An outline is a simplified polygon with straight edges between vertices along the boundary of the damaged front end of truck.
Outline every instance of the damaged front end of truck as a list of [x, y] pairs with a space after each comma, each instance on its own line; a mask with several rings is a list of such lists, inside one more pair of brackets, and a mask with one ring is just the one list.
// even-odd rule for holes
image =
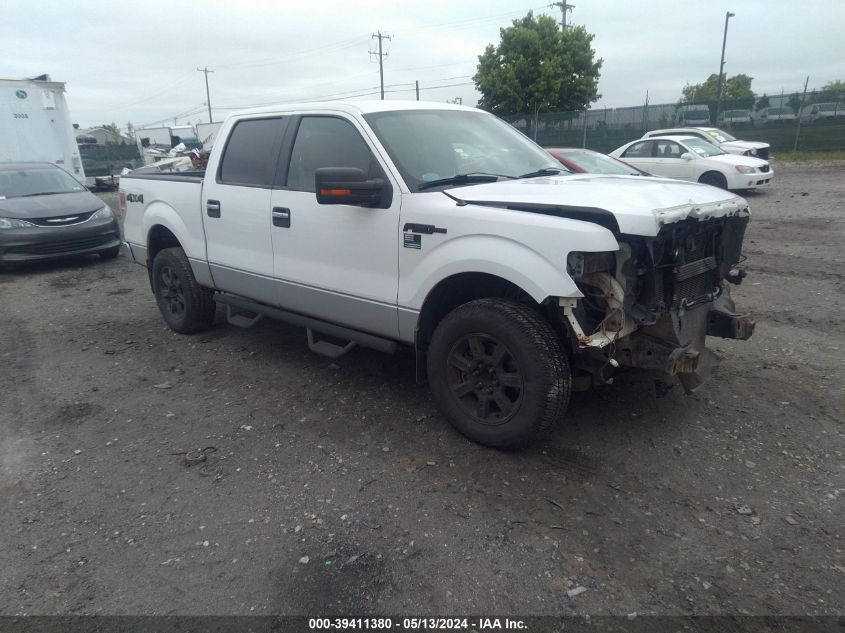
[[653, 212], [659, 229], [654, 237], [618, 234], [619, 250], [613, 253], [570, 253], [567, 262], [568, 273], [574, 280], [584, 297], [559, 299], [559, 305], [573, 341], [573, 367], [576, 371], [576, 389], [612, 382], [614, 374], [624, 368], [636, 368], [654, 372], [659, 391], [667, 389], [677, 379], [688, 394], [700, 386], [717, 357], [705, 347], [706, 336], [745, 340], [752, 335], [755, 323], [750, 315], [737, 310], [730, 293], [731, 286], [742, 283], [745, 273], [739, 266], [743, 260], [742, 244], [749, 217], [747, 205], [742, 201], [729, 210], [687, 205]]

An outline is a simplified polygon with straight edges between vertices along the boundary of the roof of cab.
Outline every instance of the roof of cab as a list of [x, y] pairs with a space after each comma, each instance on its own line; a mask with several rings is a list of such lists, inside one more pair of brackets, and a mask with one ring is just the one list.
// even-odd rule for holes
[[377, 112], [412, 110], [452, 110], [477, 111], [477, 109], [466, 106], [438, 102], [407, 100], [378, 100], [313, 102], [283, 103], [236, 111], [229, 116], [234, 116], [291, 112], [307, 112], [328, 111], [343, 112], [353, 114], [367, 114]]

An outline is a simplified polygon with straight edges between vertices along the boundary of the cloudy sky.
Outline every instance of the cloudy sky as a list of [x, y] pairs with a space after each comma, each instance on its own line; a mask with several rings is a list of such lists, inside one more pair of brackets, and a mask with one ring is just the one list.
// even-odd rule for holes
[[[497, 42], [499, 30], [530, 10], [560, 17], [560, 11], [536, 0], [345, 0], [144, 0], [140, 2], [43, 0], [1, 0], [0, 5], [0, 78], [20, 78], [48, 72], [54, 80], [66, 81], [73, 120], [85, 126], [114, 121], [122, 126], [129, 120], [136, 126], [207, 121], [205, 83], [197, 68], [208, 66], [214, 120], [240, 107], [288, 101], [355, 95], [359, 98], [378, 98], [378, 65], [368, 52], [378, 46], [372, 32], [386, 33], [385, 81], [388, 99], [414, 98], [413, 82], [419, 79], [422, 99], [442, 101], [460, 96], [465, 104], [474, 105], [478, 97], [471, 82], [478, 56], [487, 44]], [[685, 82], [697, 83], [718, 70], [725, 11], [732, 10], [726, 58], [726, 72], [750, 74], [757, 93], [799, 90], [808, 74], [811, 88], [845, 77], [845, 47], [841, 25], [845, 24], [845, 0], [570, 0], [575, 6], [568, 20], [595, 33], [594, 48], [603, 60], [598, 108], [641, 104], [648, 89], [651, 103], [676, 101]]]

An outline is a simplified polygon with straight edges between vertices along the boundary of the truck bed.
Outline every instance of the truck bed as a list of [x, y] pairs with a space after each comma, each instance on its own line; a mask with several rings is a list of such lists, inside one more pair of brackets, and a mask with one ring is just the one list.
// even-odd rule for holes
[[126, 212], [124, 220], [124, 238], [130, 245], [135, 257], [139, 252], [145, 260], [150, 228], [158, 224], [169, 227], [184, 249], [189, 258], [204, 260], [206, 253], [203, 224], [202, 186], [204, 171], [190, 172], [156, 173], [121, 176], [120, 190], [125, 196]]
[[128, 179], [163, 180], [174, 182], [197, 182], [201, 183], [205, 174], [205, 170], [190, 170], [192, 171], [174, 172], [160, 172], [132, 174], [132, 173], [121, 176], [121, 180]]

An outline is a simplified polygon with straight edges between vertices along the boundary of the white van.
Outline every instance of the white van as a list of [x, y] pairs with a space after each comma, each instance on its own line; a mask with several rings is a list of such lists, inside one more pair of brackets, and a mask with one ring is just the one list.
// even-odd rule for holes
[[773, 124], [785, 122], [794, 122], [796, 118], [794, 111], [789, 107], [768, 107], [763, 109], [757, 114], [756, 125], [761, 126], [768, 124]]
[[820, 103], [807, 105], [802, 108], [800, 115], [801, 122], [813, 122], [821, 120], [829, 120], [838, 117], [845, 117], [845, 104], [834, 102]]
[[711, 123], [709, 106], [701, 104], [690, 104], [681, 106], [675, 114], [675, 124], [678, 126], [709, 126]]

